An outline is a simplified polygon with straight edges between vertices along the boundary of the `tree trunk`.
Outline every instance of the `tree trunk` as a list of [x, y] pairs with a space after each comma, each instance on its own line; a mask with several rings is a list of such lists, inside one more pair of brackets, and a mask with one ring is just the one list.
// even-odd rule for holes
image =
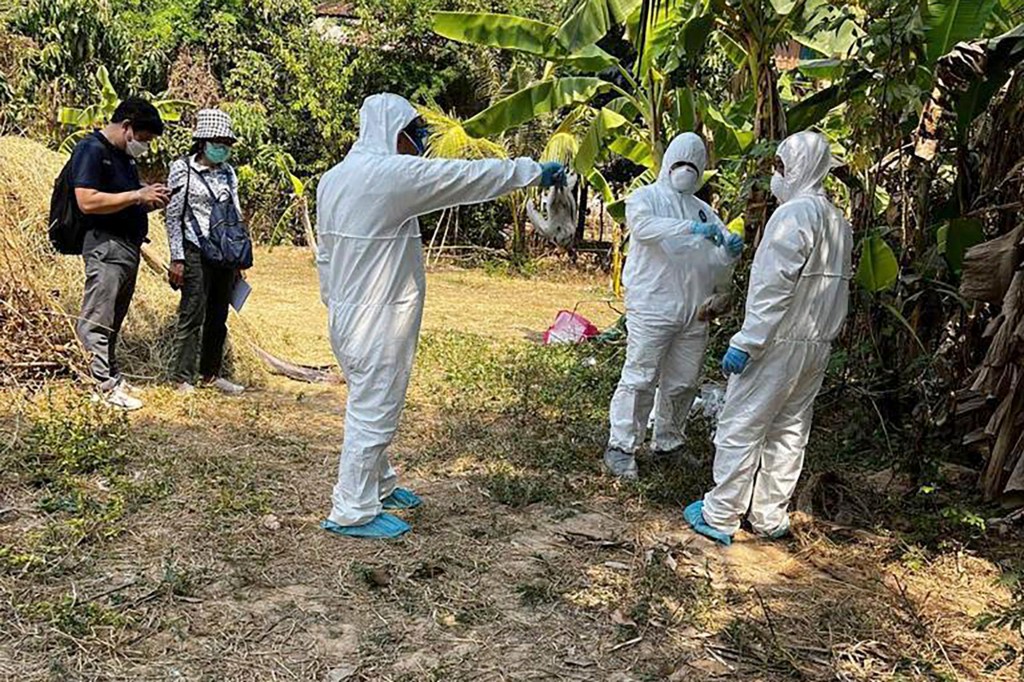
[[[785, 138], [787, 129], [785, 114], [778, 89], [778, 75], [773, 62], [773, 54], [769, 46], [751, 47], [758, 52], [758, 63], [756, 67], [756, 96], [754, 126], [755, 141], [777, 141]], [[756, 184], [752, 186], [744, 218], [747, 232], [755, 234], [754, 245], [759, 243], [769, 210], [775, 204], [769, 192]], [[761, 160], [757, 165], [747, 171], [758, 177], [771, 176], [774, 161], [770, 157]]]
[[313, 230], [309, 213], [309, 203], [307, 197], [303, 196], [299, 198], [300, 204], [300, 217], [302, 222], [305, 239], [308, 247], [311, 251], [314, 261], [316, 260], [318, 248], [315, 234]]

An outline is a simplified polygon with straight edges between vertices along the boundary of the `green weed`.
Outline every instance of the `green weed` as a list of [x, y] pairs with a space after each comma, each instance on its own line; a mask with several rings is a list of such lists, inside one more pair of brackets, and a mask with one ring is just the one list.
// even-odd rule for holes
[[515, 471], [506, 466], [494, 465], [487, 474], [478, 478], [493, 500], [510, 507], [518, 508], [541, 502], [554, 503], [565, 490], [565, 485], [549, 474], [527, 474]]
[[24, 614], [34, 620], [42, 621], [59, 631], [72, 637], [84, 637], [92, 634], [94, 628], [103, 626], [114, 627], [123, 625], [128, 621], [123, 614], [90, 601], [79, 601], [78, 596], [70, 592], [56, 601], [37, 601], [24, 608]]
[[125, 415], [94, 404], [85, 396], [74, 399], [48, 402], [31, 411], [31, 425], [24, 436], [17, 441], [0, 464], [12, 472], [20, 473], [36, 492], [35, 508], [45, 516], [43, 525], [17, 535], [0, 548], [0, 571], [61, 570], [63, 560], [90, 543], [110, 539], [122, 533], [125, 517], [140, 504], [158, 499], [168, 492], [168, 485], [128, 474], [127, 465], [138, 454]]

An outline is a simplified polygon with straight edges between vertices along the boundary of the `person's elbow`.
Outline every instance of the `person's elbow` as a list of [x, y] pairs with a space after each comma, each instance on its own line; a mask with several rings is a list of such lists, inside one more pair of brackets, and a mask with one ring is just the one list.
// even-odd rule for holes
[[75, 188], [75, 197], [78, 208], [80, 212], [86, 215], [91, 215], [98, 214], [102, 206], [102, 202], [100, 198], [100, 194], [97, 190], [86, 188]]

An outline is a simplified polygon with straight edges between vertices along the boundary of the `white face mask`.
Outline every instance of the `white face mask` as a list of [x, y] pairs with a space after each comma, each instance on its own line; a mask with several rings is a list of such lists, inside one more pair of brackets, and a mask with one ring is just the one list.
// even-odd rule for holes
[[790, 197], [790, 189], [786, 181], [785, 177], [780, 175], [777, 171], [773, 173], [770, 186], [772, 194], [782, 203], [786, 202]]
[[670, 181], [674, 189], [681, 193], [691, 194], [695, 191], [698, 181], [698, 174], [691, 168], [687, 166], [681, 166], [670, 171]]
[[135, 138], [126, 140], [126, 152], [132, 157], [137, 159], [145, 155], [149, 148], [149, 144], [136, 140]]

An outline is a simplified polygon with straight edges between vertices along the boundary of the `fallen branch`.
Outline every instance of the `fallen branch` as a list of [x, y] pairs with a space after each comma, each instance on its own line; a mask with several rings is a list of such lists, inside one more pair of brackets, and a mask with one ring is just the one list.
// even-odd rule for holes
[[643, 636], [639, 636], [634, 638], [627, 641], [621, 643], [610, 648], [607, 653], [611, 653], [620, 650], [637, 644], [643, 641]]
[[301, 382], [312, 383], [340, 384], [344, 383], [344, 378], [335, 367], [328, 365], [315, 366], [298, 364], [276, 357], [253, 343], [254, 352], [267, 367], [271, 374], [282, 376]]

